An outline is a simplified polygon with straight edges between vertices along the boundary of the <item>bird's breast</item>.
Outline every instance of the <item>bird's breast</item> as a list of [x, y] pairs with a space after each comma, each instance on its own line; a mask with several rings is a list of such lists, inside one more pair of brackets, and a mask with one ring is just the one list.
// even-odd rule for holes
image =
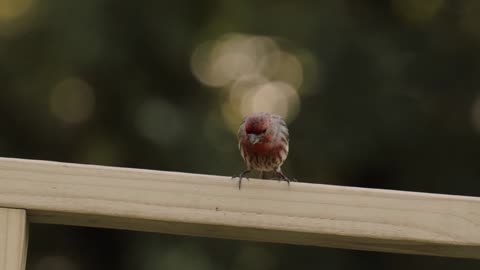
[[251, 144], [247, 142], [245, 143], [243, 143], [242, 146], [246, 151], [258, 153], [263, 154], [261, 153], [266, 154], [271, 152], [276, 149], [275, 148], [274, 145], [273, 145], [269, 143], [261, 143]]
[[288, 152], [283, 145], [276, 145], [269, 143], [261, 143], [253, 144], [245, 143], [241, 145], [241, 152], [242, 156], [247, 163], [249, 167], [257, 170], [268, 171], [273, 170], [282, 164], [286, 157]]

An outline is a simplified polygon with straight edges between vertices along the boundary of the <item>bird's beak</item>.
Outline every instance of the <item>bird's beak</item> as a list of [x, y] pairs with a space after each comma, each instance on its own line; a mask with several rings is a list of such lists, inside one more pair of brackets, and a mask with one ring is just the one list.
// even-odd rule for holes
[[248, 134], [248, 139], [249, 143], [253, 145], [254, 144], [258, 143], [260, 139], [259, 136], [258, 136], [255, 134]]

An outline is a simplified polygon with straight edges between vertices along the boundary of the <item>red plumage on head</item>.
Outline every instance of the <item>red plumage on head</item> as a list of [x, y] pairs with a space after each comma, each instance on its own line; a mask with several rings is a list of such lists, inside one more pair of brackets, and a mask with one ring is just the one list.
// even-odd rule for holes
[[268, 115], [262, 115], [264, 114], [260, 115], [253, 115], [245, 119], [245, 132], [248, 134], [260, 134], [265, 131], [268, 127], [269, 123]]

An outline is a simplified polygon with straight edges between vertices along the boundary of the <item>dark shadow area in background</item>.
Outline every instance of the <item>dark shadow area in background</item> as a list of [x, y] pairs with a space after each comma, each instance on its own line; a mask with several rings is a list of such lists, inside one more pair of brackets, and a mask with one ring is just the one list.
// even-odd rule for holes
[[254, 270], [283, 269], [287, 270], [298, 269], [365, 269], [363, 265], [368, 265], [368, 270], [383, 269], [401, 270], [408, 269], [444, 269], [475, 270], [480, 269], [480, 261], [426, 256], [405, 255], [360, 251], [254, 242], [169, 235], [149, 233], [67, 226], [38, 224], [30, 224], [30, 235], [29, 254], [27, 262], [27, 270], [146, 270], [160, 269], [165, 270], [198, 269], [231, 269]]

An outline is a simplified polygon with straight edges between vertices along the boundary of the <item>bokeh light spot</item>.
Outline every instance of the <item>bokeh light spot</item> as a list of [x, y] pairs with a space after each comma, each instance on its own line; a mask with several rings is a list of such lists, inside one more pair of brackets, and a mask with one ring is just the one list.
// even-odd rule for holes
[[253, 112], [269, 112], [277, 114], [283, 117], [287, 122], [295, 117], [298, 112], [300, 104], [300, 100], [297, 92], [289, 84], [282, 82], [269, 82], [258, 87], [253, 91], [248, 92], [248, 94], [244, 96], [241, 102], [241, 112], [243, 116]]
[[213, 42], [210, 41], [203, 43], [196, 47], [192, 55], [191, 60], [191, 66], [192, 72], [197, 79], [202, 83], [209, 86], [217, 87], [221, 86], [225, 84], [219, 77], [215, 75], [212, 69], [210, 61], [210, 56], [213, 46]]
[[215, 40], [202, 43], [194, 49], [191, 60], [192, 73], [203, 84], [211, 88], [221, 90], [221, 111], [227, 127], [230, 131], [235, 132], [241, 119], [247, 114], [254, 112], [264, 111], [278, 114], [284, 117], [286, 121], [292, 121], [300, 109], [300, 94], [312, 94], [315, 89], [319, 69], [312, 54], [306, 49], [295, 49], [290, 46], [286, 48], [281, 47], [277, 41], [271, 37], [234, 33], [228, 33]]
[[0, 24], [17, 18], [26, 13], [29, 9], [32, 6], [33, 2], [32, 0], [0, 0]]
[[281, 51], [275, 51], [264, 56], [261, 63], [262, 69], [262, 74], [272, 80], [278, 80], [283, 81], [290, 84], [293, 88], [298, 89], [302, 85], [303, 79], [303, 70], [302, 65], [298, 58], [292, 54]]
[[56, 85], [52, 91], [50, 98], [50, 109], [53, 115], [64, 122], [70, 124], [78, 124], [87, 121], [91, 116], [94, 110], [95, 102], [95, 95], [92, 87], [86, 82], [78, 78], [67, 78]]
[[147, 100], [142, 104], [140, 105], [136, 113], [136, 121], [137, 127], [141, 135], [158, 145], [167, 146], [175, 144], [184, 132], [185, 128], [184, 118], [181, 116], [181, 112], [173, 105], [162, 99], [153, 99]]
[[255, 90], [259, 86], [268, 83], [269, 81], [268, 79], [260, 75], [255, 74], [251, 75], [244, 76], [240, 78], [231, 86], [229, 96], [229, 103], [231, 106], [235, 106], [235, 104], [240, 104], [244, 96], [249, 92]]
[[200, 45], [194, 50], [191, 60], [191, 65], [192, 71], [199, 81], [208, 86], [215, 87], [222, 87], [243, 76], [258, 72], [260, 60], [268, 53], [277, 49], [275, 42], [269, 38], [233, 33], [229, 33], [217, 39], [219, 40], [206, 42]]

